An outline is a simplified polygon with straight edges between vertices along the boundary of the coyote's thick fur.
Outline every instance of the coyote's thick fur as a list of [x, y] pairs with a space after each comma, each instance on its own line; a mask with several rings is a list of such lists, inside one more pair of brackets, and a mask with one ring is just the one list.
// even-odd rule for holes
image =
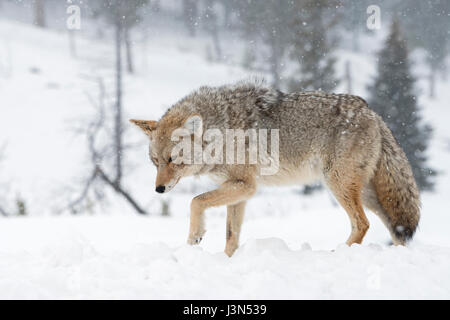
[[[361, 243], [369, 227], [363, 206], [377, 214], [389, 230], [394, 244], [403, 244], [414, 235], [420, 216], [420, 205], [418, 189], [406, 156], [381, 118], [371, 110], [362, 98], [345, 94], [329, 94], [321, 92], [305, 92], [288, 94], [253, 83], [241, 83], [234, 85], [215, 88], [203, 87], [184, 98], [171, 107], [159, 121], [133, 120], [150, 138], [150, 156], [157, 168], [156, 191], [161, 193], [170, 191], [181, 177], [207, 174], [221, 185], [218, 189], [199, 195], [191, 201], [189, 244], [198, 244], [205, 233], [203, 218], [204, 211], [209, 207], [227, 205], [226, 254], [231, 256], [237, 247], [246, 201], [254, 195], [259, 184], [274, 185], [309, 183], [315, 180], [322, 180], [348, 214], [351, 222], [351, 233], [346, 244]], [[170, 138], [176, 128], [193, 127], [193, 119], [201, 119], [198, 123], [200, 135], [207, 129], [214, 128], [223, 131], [227, 129], [279, 129], [279, 171], [273, 175], [260, 175], [260, 164], [175, 164], [172, 158], [172, 148], [178, 143]]]

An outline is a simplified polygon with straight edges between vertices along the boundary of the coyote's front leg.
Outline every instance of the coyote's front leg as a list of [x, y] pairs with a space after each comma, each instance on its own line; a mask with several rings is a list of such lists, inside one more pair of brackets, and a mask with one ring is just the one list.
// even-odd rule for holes
[[223, 184], [217, 189], [200, 195], [194, 198], [191, 203], [190, 224], [190, 230], [188, 240], [188, 244], [199, 244], [205, 232], [204, 225], [204, 219], [203, 214], [206, 209], [212, 207], [224, 205], [235, 205], [248, 199], [256, 192], [256, 185], [253, 180], [229, 180]]

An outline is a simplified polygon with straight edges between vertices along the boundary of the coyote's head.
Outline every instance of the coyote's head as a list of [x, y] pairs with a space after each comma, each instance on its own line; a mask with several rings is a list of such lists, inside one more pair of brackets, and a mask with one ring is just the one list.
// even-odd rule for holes
[[157, 168], [157, 175], [155, 185], [156, 192], [163, 193], [170, 191], [178, 182], [181, 178], [197, 174], [202, 168], [203, 164], [194, 164], [194, 162], [185, 161], [183, 153], [176, 150], [180, 143], [181, 138], [194, 141], [196, 137], [201, 137], [203, 129], [203, 125], [202, 118], [197, 114], [187, 117], [166, 115], [160, 121], [144, 120], [129, 120], [143, 130], [150, 139], [150, 144], [149, 155], [151, 160]]

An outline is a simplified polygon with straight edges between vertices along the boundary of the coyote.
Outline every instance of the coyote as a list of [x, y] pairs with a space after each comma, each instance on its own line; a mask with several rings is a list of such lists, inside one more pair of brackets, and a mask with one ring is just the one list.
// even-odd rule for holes
[[[369, 227], [363, 206], [378, 215], [391, 234], [393, 243], [403, 245], [413, 236], [420, 218], [420, 207], [419, 192], [408, 161], [405, 154], [380, 116], [371, 110], [363, 99], [354, 95], [317, 92], [284, 93], [261, 84], [244, 82], [220, 87], [201, 87], [172, 106], [159, 121], [129, 120], [144, 131], [150, 139], [150, 159], [157, 168], [156, 192], [163, 193], [170, 191], [183, 176], [209, 175], [221, 187], [194, 197], [190, 206], [190, 226], [188, 244], [198, 244], [204, 235], [204, 211], [211, 207], [227, 205], [225, 253], [230, 256], [237, 250], [246, 202], [255, 194], [258, 185], [307, 184], [319, 179], [328, 187], [350, 218], [351, 232], [346, 244], [361, 243]], [[222, 163], [178, 163], [172, 151], [178, 142], [170, 137], [177, 128], [186, 128], [190, 139], [204, 135], [207, 129], [218, 129], [223, 132], [228, 129], [279, 129], [279, 167], [276, 173], [269, 175], [261, 175], [261, 163]], [[249, 139], [245, 139], [245, 147], [248, 152]]]

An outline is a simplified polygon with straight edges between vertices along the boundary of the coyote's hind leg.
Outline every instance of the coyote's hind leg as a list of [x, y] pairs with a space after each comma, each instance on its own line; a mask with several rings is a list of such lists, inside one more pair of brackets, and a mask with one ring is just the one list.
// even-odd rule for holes
[[350, 219], [351, 225], [351, 234], [346, 242], [348, 246], [356, 243], [360, 244], [369, 228], [369, 223], [362, 206], [361, 195], [362, 183], [362, 179], [354, 175], [346, 175], [341, 172], [334, 171], [334, 174], [328, 174], [327, 179], [327, 183], [329, 187], [342, 207], [345, 209]]

